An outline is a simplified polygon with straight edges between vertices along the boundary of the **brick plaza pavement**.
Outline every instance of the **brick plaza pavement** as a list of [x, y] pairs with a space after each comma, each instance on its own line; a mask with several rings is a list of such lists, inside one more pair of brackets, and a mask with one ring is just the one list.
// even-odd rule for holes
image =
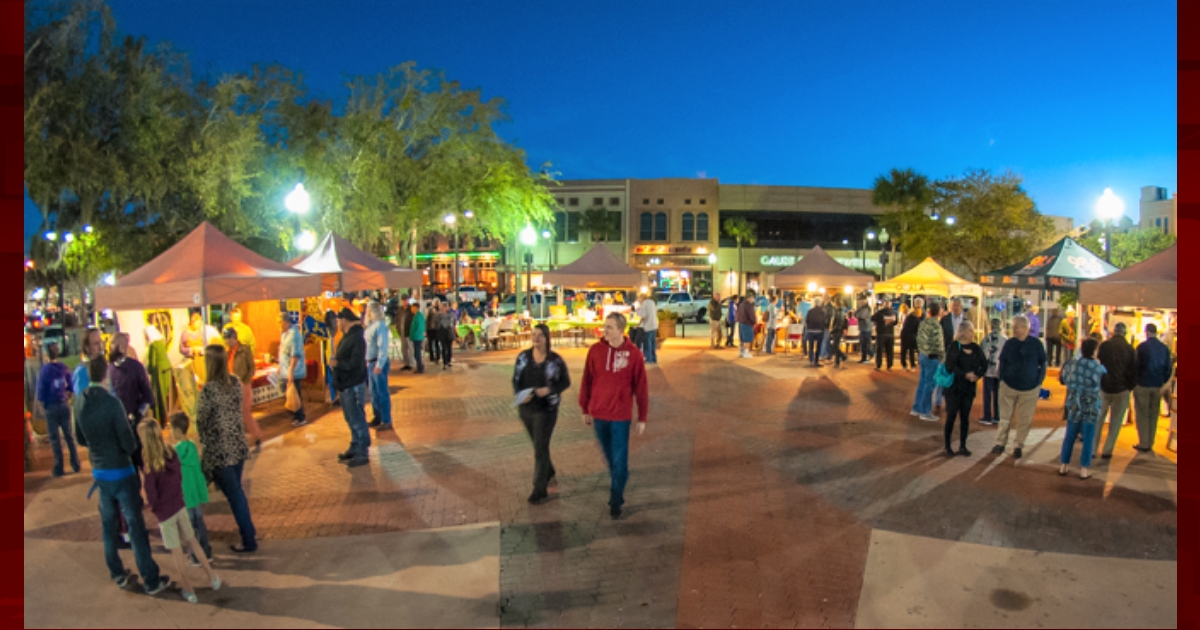
[[[585, 350], [562, 348], [576, 384], [567, 394], [551, 449], [559, 481], [546, 505], [528, 506], [533, 450], [511, 404], [510, 374], [515, 352], [462, 353], [452, 371], [432, 368], [423, 376], [392, 372], [395, 433], [376, 434], [370, 467], [348, 470], [334, 460], [349, 439], [338, 409], [306, 427], [294, 430], [279, 412], [262, 419], [271, 438], [247, 465], [246, 484], [264, 555], [275, 545], [312, 549], [306, 579], [336, 580], [321, 557], [348, 541], [423, 532], [454, 532], [456, 526], [496, 524], [497, 583], [494, 594], [476, 596], [495, 603], [486, 626], [847, 627], [864, 622], [892, 625], [1026, 625], [1063, 619], [1083, 625], [1172, 625], [1175, 588], [1136, 595], [1136, 585], [1173, 580], [1177, 544], [1174, 455], [1163, 449], [1164, 431], [1154, 454], [1132, 456], [1133, 428], [1124, 429], [1115, 459], [1097, 463], [1090, 481], [1054, 474], [1062, 435], [1060, 387], [1040, 407], [1022, 461], [988, 455], [995, 430], [972, 422], [969, 458], [941, 458], [941, 426], [908, 416], [916, 374], [876, 372], [864, 366], [809, 370], [797, 354], [739, 360], [734, 350], [710, 351], [698, 340], [669, 340], [650, 372], [651, 416], [645, 436], [632, 436], [626, 515], [614, 522], [607, 517], [607, 474], [590, 428], [583, 425], [575, 398]], [[33, 589], [29, 556], [51, 546], [86, 545], [89, 563], [102, 567], [95, 503], [82, 499], [90, 482], [84, 475], [49, 480], [43, 467], [26, 476], [26, 593]], [[260, 616], [237, 624], [404, 625], [401, 610], [392, 622], [357, 616], [350, 599], [344, 616], [262, 607], [237, 595], [242, 558], [218, 557], [231, 589], [206, 607], [228, 606]], [[941, 570], [965, 585], [958, 599], [938, 600], [939, 617], [920, 607], [875, 606], [898, 595], [880, 589], [878, 577], [908, 561], [934, 584], [900, 599], [940, 598]], [[1060, 581], [1102, 579], [1088, 596], [1052, 603], [1035, 576], [1054, 556], [1054, 573], [1079, 570]], [[205, 518], [219, 550], [235, 539], [237, 527], [218, 492]], [[88, 625], [28, 607], [26, 625]], [[1096, 575], [1108, 563], [1127, 578]], [[1135, 603], [1116, 610], [1122, 588]], [[986, 562], [991, 549], [1010, 555]]]

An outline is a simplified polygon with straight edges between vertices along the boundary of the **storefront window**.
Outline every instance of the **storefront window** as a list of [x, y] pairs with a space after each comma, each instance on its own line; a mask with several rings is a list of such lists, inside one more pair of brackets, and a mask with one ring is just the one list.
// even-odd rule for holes
[[696, 217], [696, 221], [695, 240], [700, 241], [709, 241], [709, 218], [708, 213], [699, 213]]
[[681, 225], [682, 229], [681, 241], [691, 241], [695, 240], [695, 217], [691, 212], [687, 212], [682, 215]]

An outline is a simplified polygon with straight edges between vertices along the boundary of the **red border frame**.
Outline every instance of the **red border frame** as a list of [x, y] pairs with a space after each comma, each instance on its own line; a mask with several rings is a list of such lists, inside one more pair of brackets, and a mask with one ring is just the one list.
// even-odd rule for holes
[[[1178, 233], [1182, 242], [1200, 219], [1200, 203], [1190, 189], [1190, 175], [1200, 173], [1200, 109], [1195, 98], [1200, 92], [1200, 42], [1182, 36], [1191, 31], [1188, 26], [1200, 26], [1200, 7], [1190, 2], [1179, 2], [1178, 7], [1178, 82], [1178, 126], [1177, 133], [1179, 198]], [[1178, 468], [1178, 628], [1196, 628], [1198, 618], [1197, 607], [1200, 565], [1197, 561], [1198, 510], [1200, 506], [1200, 495], [1194, 482], [1186, 481], [1196, 473], [1184, 456]], [[1185, 319], [1179, 330], [1179, 354], [1190, 356], [1195, 349], [1200, 323], [1194, 324]], [[1193, 277], [1181, 273], [1178, 293], [1180, 309], [1189, 311], [1199, 301], [1195, 291], [1188, 287]], [[1200, 253], [1186, 246], [1179, 248], [1181, 269], [1196, 269], [1200, 264]], [[1188, 370], [1179, 386], [1187, 389], [1199, 379]], [[1181, 442], [1190, 442], [1190, 438], [1181, 437]]]
[[[15, 220], [23, 215], [23, 42], [24, 19], [23, 3], [13, 0], [0, 1], [0, 129], [0, 213]], [[11, 567], [0, 576], [0, 627], [23, 627], [23, 573], [11, 569], [19, 563], [23, 565], [23, 527], [16, 515], [23, 513], [23, 424], [15, 413], [4, 423], [5, 429], [0, 435], [0, 467], [6, 472], [0, 479], [0, 514], [4, 515], [4, 528], [9, 534], [0, 534], [0, 565]], [[3, 276], [7, 295], [18, 296], [18, 257], [23, 264], [23, 231], [8, 230], [9, 236], [4, 238], [0, 256], [0, 265], [13, 271], [12, 275]], [[13, 401], [10, 410], [15, 411], [15, 401], [22, 397], [23, 366], [15, 361], [17, 356], [14, 350], [12, 363], [0, 369], [0, 398]], [[13, 307], [11, 324], [5, 325], [15, 333], [17, 310]], [[8, 315], [1, 315], [0, 322], [8, 321]]]

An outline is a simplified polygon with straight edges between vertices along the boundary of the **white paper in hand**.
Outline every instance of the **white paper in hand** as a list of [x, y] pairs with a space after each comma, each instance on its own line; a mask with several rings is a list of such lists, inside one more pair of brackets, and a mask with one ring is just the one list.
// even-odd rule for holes
[[516, 394], [513, 405], [515, 408], [526, 402], [531, 398], [533, 394], [533, 388], [529, 388], [520, 391]]

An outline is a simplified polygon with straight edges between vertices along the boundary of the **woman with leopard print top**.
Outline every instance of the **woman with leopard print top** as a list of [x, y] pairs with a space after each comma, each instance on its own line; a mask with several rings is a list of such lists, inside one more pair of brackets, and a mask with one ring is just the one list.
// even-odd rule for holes
[[257, 550], [256, 533], [242, 484], [243, 465], [250, 453], [243, 430], [241, 405], [243, 392], [240, 382], [229, 373], [226, 349], [223, 345], [214, 344], [205, 347], [205, 358], [208, 380], [198, 398], [196, 425], [202, 447], [202, 468], [206, 476], [225, 495], [238, 526], [242, 541], [240, 545], [230, 546], [234, 552], [247, 553]]

